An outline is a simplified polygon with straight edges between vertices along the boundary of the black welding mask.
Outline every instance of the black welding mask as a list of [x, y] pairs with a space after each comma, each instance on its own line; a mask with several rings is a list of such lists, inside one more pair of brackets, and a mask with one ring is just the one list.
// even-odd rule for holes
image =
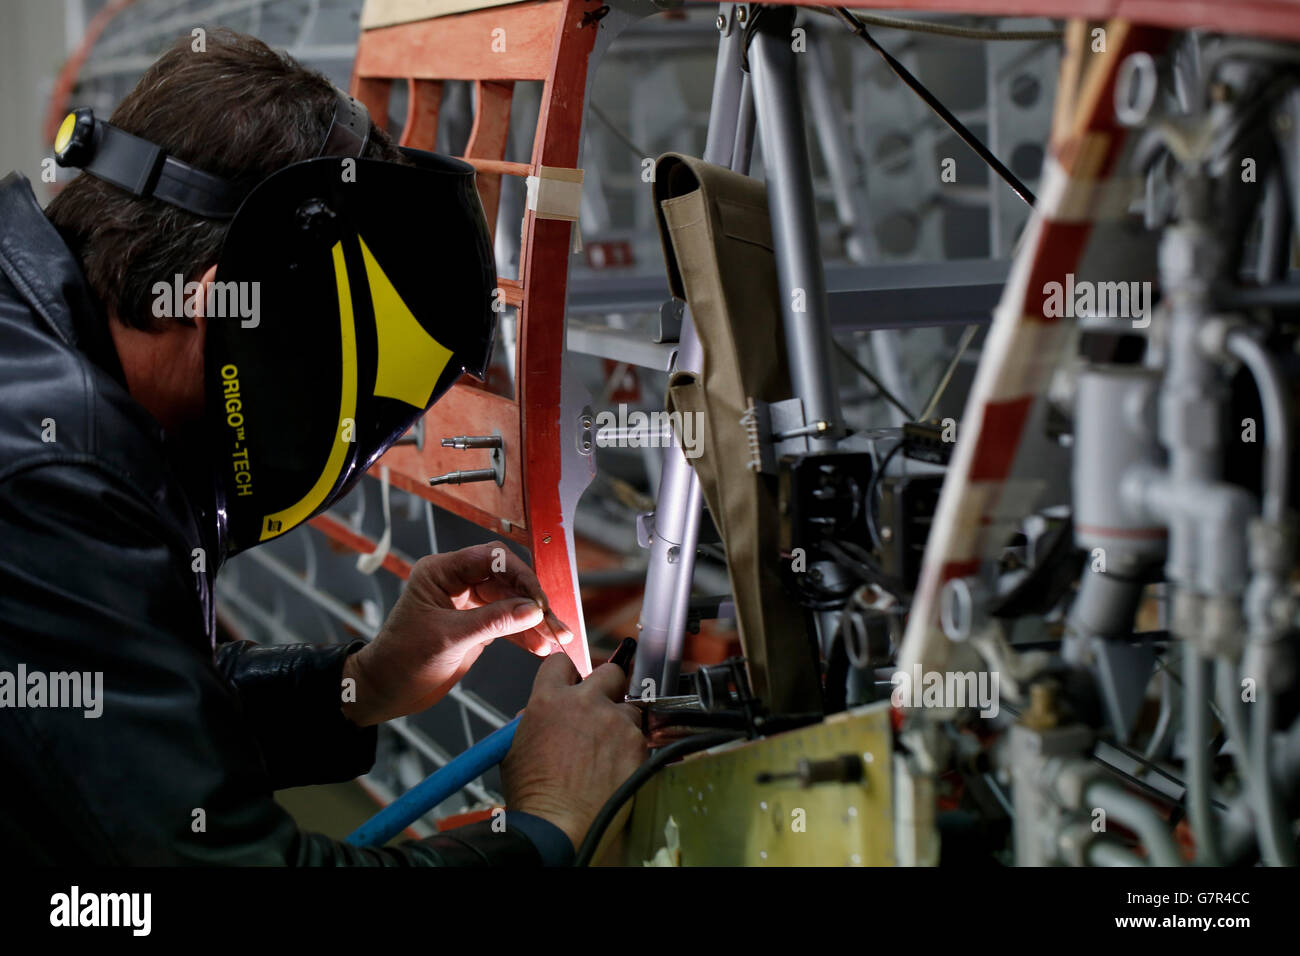
[[[361, 158], [370, 127], [363, 105], [342, 94], [320, 156], [283, 168], [253, 187], [242, 189], [178, 161], [155, 146], [78, 110], [67, 118], [56, 142], [56, 158], [140, 195], [152, 196], [205, 216], [231, 219], [213, 283], [206, 290], [206, 428], [223, 552], [228, 556], [280, 535], [329, 507], [355, 485], [366, 470], [464, 373], [485, 377], [495, 334], [493, 251], [471, 166], [449, 157], [403, 148], [409, 165]], [[164, 280], [155, 289], [163, 298], [172, 293]], [[185, 289], [170, 302], [180, 306]]]

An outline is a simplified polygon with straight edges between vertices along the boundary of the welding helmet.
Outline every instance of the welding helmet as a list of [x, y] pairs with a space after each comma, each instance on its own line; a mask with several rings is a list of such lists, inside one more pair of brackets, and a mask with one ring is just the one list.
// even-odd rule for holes
[[205, 430], [223, 555], [231, 555], [284, 533], [324, 510], [350, 490], [365, 472], [465, 372], [482, 379], [489, 365], [495, 332], [493, 251], [471, 165], [449, 157], [403, 148], [406, 164], [360, 158], [369, 134], [370, 120], [362, 104], [342, 93], [320, 156], [282, 168], [251, 188], [242, 188], [175, 159], [156, 146], [78, 110], [65, 120], [55, 144], [56, 159], [143, 196], [158, 198], [206, 217], [232, 220], [205, 300]]

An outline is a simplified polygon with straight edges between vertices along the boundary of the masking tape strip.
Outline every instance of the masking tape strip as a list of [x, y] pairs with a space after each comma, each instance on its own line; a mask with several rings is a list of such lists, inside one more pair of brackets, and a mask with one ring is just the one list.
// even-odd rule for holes
[[527, 207], [537, 218], [575, 222], [579, 218], [581, 195], [584, 173], [582, 169], [575, 169], [540, 166], [536, 175], [526, 176]]
[[385, 524], [383, 533], [373, 552], [360, 554], [357, 559], [356, 568], [361, 574], [372, 575], [379, 569], [390, 552], [392, 541], [392, 527], [389, 490], [390, 484], [390, 473], [387, 465], [381, 465], [381, 498]]

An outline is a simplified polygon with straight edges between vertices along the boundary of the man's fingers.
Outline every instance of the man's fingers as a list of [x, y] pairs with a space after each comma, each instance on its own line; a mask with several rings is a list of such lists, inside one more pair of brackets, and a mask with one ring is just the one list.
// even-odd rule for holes
[[613, 701], [622, 701], [626, 693], [628, 676], [618, 665], [607, 662], [594, 669], [584, 682], [584, 686], [590, 686], [593, 692], [601, 695]]
[[542, 662], [538, 669], [533, 686], [533, 694], [555, 692], [576, 684], [579, 679], [578, 672], [566, 654], [560, 653], [553, 653]]
[[[503, 573], [497, 577], [474, 585], [471, 592], [480, 603], [488, 603], [513, 597], [524, 596], [538, 598], [532, 589], [522, 587], [507, 575]], [[546, 635], [561, 644], [567, 644], [574, 638], [571, 630], [566, 627], [552, 611], [547, 608], [544, 623], [540, 629], [544, 632], [550, 632]], [[540, 594], [540, 587], [535, 590]]]
[[481, 642], [512, 635], [532, 629], [542, 622], [544, 615], [541, 606], [531, 599], [511, 598], [475, 608], [459, 610], [447, 615], [447, 619], [453, 626], [455, 632], [447, 636], [456, 642], [473, 641]]
[[640, 708], [632, 704], [622, 703], [614, 704], [621, 716], [625, 719], [640, 731], [642, 728], [642, 712]]
[[548, 656], [557, 646], [554, 640], [539, 626], [535, 628], [512, 635], [507, 638], [510, 642], [537, 656], [542, 657]]

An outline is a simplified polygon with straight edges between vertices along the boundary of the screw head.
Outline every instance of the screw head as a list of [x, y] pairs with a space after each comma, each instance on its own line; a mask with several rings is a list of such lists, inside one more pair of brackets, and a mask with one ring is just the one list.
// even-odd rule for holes
[[716, 26], [719, 31], [725, 30], [727, 25], [727, 20], [725, 15], [719, 14], [716, 19]]
[[747, 21], [747, 10], [745, 6], [738, 6], [736, 12], [736, 18], [738, 22], [743, 23]]

